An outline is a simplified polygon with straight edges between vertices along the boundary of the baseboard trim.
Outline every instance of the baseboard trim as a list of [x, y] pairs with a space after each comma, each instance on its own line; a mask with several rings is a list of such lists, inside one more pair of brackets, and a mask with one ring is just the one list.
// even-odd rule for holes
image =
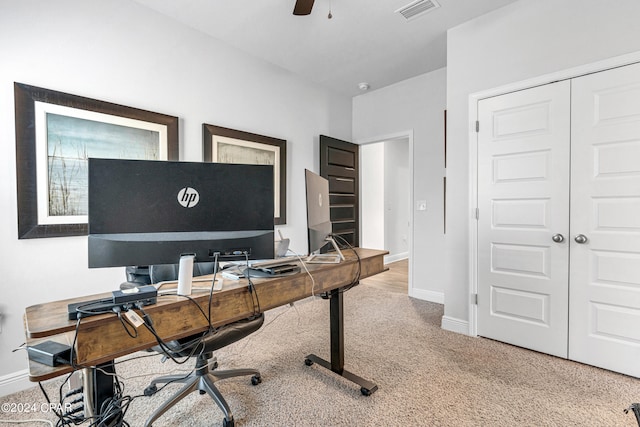
[[384, 258], [384, 263], [386, 264], [391, 263], [409, 258], [409, 254], [408, 252], [404, 252], [404, 253], [395, 254], [391, 255], [385, 255]]
[[469, 322], [467, 321], [446, 316], [442, 316], [441, 328], [445, 330], [462, 334], [466, 335], [470, 335], [469, 332]]
[[0, 397], [4, 396], [24, 390], [34, 386], [34, 383], [30, 382], [28, 376], [28, 370], [26, 369], [20, 371], [14, 372], [0, 377]]
[[440, 304], [444, 304], [444, 292], [439, 292], [420, 289], [414, 289], [409, 289], [409, 296], [418, 299]]

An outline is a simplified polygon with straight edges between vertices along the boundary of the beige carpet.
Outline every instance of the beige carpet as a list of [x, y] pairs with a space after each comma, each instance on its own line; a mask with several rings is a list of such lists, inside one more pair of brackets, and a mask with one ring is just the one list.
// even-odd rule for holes
[[[237, 425], [248, 426], [542, 426], [637, 426], [634, 415], [622, 412], [629, 404], [640, 400], [640, 380], [480, 338], [472, 338], [442, 330], [440, 326], [443, 306], [412, 299], [404, 295], [362, 285], [345, 294], [345, 322], [346, 368], [378, 384], [380, 390], [368, 397], [363, 396], [355, 385], [317, 366], [308, 367], [302, 362], [308, 353], [328, 357], [328, 301], [312, 299], [268, 312], [265, 326], [253, 336], [217, 352], [220, 368], [254, 367], [262, 371], [263, 383], [257, 386], [251, 386], [249, 378], [230, 379], [217, 383], [232, 409]], [[222, 425], [222, 414], [207, 395], [192, 394], [154, 424], [158, 426], [199, 426]], [[177, 368], [173, 362], [160, 363], [159, 357], [118, 363], [118, 368], [129, 395], [140, 395], [152, 376]], [[151, 411], [180, 386], [173, 384], [152, 397], [139, 397], [133, 401], [125, 419], [133, 426], [141, 426]], [[38, 387], [0, 399], [0, 403], [45, 402]], [[49, 413], [23, 414], [0, 413], [0, 419], [31, 420], [35, 418], [55, 419]], [[50, 395], [57, 396], [58, 380], [45, 383]], [[178, 368], [191, 367], [191, 362]], [[135, 377], [146, 372], [148, 377]]]

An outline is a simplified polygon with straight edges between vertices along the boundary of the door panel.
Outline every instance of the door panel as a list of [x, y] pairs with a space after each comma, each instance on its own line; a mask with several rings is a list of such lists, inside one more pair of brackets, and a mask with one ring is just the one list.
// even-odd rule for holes
[[[572, 83], [572, 126], [571, 265], [570, 330], [569, 357], [574, 360], [634, 376], [640, 377], [640, 239], [640, 65], [633, 65], [574, 79]], [[580, 245], [572, 238], [580, 233], [588, 240]]]
[[355, 247], [359, 245], [359, 194], [358, 145], [326, 136], [320, 135], [320, 175], [328, 179], [329, 183], [331, 218], [333, 232], [341, 237]]
[[568, 245], [566, 241], [555, 243], [552, 236], [559, 234], [568, 237], [569, 225], [569, 143], [570, 139], [569, 82], [561, 82], [480, 101], [478, 107], [479, 120], [478, 145], [478, 331], [479, 335], [558, 356], [567, 357], [568, 305]]

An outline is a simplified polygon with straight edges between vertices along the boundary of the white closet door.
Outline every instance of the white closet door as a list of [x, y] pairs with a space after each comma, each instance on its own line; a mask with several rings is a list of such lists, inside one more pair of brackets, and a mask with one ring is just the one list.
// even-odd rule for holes
[[[568, 329], [568, 256], [569, 206], [570, 82], [564, 81], [479, 101], [478, 168], [479, 219], [478, 225], [478, 333], [482, 336], [562, 357], [567, 357]], [[554, 242], [554, 234], [559, 241], [564, 236], [564, 241]]]
[[[572, 83], [572, 130], [571, 223], [570, 328], [569, 357], [574, 360], [634, 376], [640, 377], [640, 65], [633, 65], [574, 79]], [[583, 243], [577, 243], [575, 237], [583, 234], [587, 240]]]

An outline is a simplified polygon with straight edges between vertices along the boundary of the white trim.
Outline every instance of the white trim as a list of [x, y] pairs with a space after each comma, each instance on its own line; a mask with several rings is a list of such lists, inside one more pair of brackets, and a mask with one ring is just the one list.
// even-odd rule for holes
[[26, 368], [25, 370], [14, 372], [0, 377], [0, 397], [6, 396], [10, 394], [14, 393], [33, 387], [35, 383], [29, 382], [28, 371]]
[[420, 289], [410, 288], [408, 294], [411, 297], [422, 300], [430, 302], [444, 305], [444, 292], [439, 292]]
[[[469, 295], [477, 293], [477, 253], [477, 221], [475, 217], [475, 210], [477, 206], [477, 134], [475, 130], [475, 124], [478, 114], [477, 103], [483, 99], [547, 84], [558, 81], [572, 79], [580, 76], [599, 72], [640, 62], [640, 51], [568, 69], [548, 74], [522, 81], [470, 94], [469, 99], [469, 123], [468, 142], [470, 146], [469, 153], [470, 186], [469, 193], [469, 198], [471, 210], [469, 220], [469, 238], [468, 242], [469, 258]], [[477, 336], [477, 307], [470, 297], [469, 300], [469, 311], [468, 333], [472, 336]], [[475, 144], [476, 150], [472, 149]]]
[[[358, 140], [354, 142], [359, 145], [363, 145], [401, 139], [409, 139], [409, 154], [410, 158], [409, 165], [409, 175], [410, 181], [409, 196], [410, 200], [409, 213], [410, 218], [409, 235], [409, 252], [408, 257], [409, 261], [408, 272], [408, 292], [411, 296], [413, 288], [413, 271], [414, 237], [414, 211], [413, 207], [414, 199], [414, 133], [413, 128], [405, 131]], [[363, 212], [359, 212], [360, 216]]]
[[471, 94], [470, 98], [482, 99], [496, 96], [558, 81], [571, 79], [585, 75], [599, 72], [640, 62], [640, 51], [632, 53], [610, 58], [600, 61], [575, 67], [569, 69], [551, 73], [525, 80], [485, 90]]
[[[477, 145], [478, 134], [476, 131], [476, 121], [478, 116], [477, 109], [477, 104], [479, 100], [470, 95], [468, 139], [470, 144], [469, 153], [469, 161], [468, 165], [469, 173], [469, 204], [470, 208], [469, 215], [469, 234], [468, 241], [470, 254], [469, 259], [469, 295], [477, 294], [477, 234], [478, 230], [477, 225], [476, 211], [477, 207]], [[469, 320], [467, 323], [467, 333], [471, 336], [477, 336], [477, 305], [469, 297]]]
[[409, 257], [409, 252], [404, 252], [404, 253], [385, 255], [384, 258], [384, 263], [387, 264], [406, 259], [410, 258]]
[[445, 330], [461, 334], [468, 335], [469, 326], [467, 321], [447, 316], [442, 316], [441, 328]]

